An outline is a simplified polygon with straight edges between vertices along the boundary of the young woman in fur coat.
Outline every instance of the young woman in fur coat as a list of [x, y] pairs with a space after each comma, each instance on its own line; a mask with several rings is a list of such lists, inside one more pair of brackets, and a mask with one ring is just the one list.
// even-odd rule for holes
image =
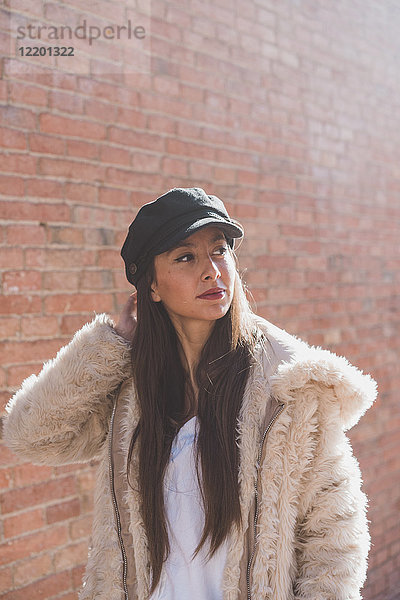
[[92, 539], [80, 600], [358, 600], [365, 579], [369, 546], [365, 495], [361, 489], [361, 474], [345, 431], [354, 426], [376, 397], [376, 382], [343, 358], [318, 347], [313, 347], [251, 312], [238, 272], [233, 240], [244, 235], [239, 223], [230, 218], [221, 200], [199, 188], [175, 188], [141, 208], [132, 224], [122, 251], [128, 280], [136, 286], [116, 325], [104, 313], [85, 325], [38, 375], [29, 377], [8, 404], [4, 435], [10, 448], [35, 464], [58, 465], [99, 459]]

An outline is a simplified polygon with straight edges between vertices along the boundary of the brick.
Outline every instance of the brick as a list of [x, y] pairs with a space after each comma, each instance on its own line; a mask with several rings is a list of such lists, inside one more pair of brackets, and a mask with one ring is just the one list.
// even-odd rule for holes
[[135, 152], [132, 158], [132, 165], [133, 169], [142, 172], [147, 172], [151, 173], [160, 171], [161, 161], [160, 156], [155, 156], [150, 154], [146, 154]]
[[0, 389], [4, 389], [7, 387], [7, 383], [8, 369], [4, 368], [0, 368]]
[[74, 464], [70, 464], [62, 465], [54, 467], [54, 474], [55, 476], [78, 472], [82, 467], [83, 466], [76, 463], [72, 463]]
[[238, 169], [237, 172], [237, 181], [239, 185], [250, 185], [254, 186], [258, 185], [259, 179], [259, 173], [255, 171], [244, 170]]
[[0, 389], [0, 412], [5, 412], [6, 406], [8, 405], [10, 398], [10, 393], [6, 391], [1, 391]]
[[19, 333], [20, 329], [20, 317], [0, 317], [0, 339], [4, 340], [15, 337]]
[[121, 100], [121, 88], [104, 81], [101, 82], [90, 77], [80, 77], [78, 81], [78, 87], [79, 91], [89, 96], [96, 98], [101, 98], [106, 101], [116, 103]]
[[84, 183], [69, 183], [69, 182], [65, 184], [65, 197], [70, 200], [76, 200], [81, 202], [83, 199], [85, 203], [91, 203], [97, 201], [97, 188], [91, 185]]
[[77, 249], [73, 249], [70, 247], [63, 247], [59, 248], [56, 244], [49, 248], [41, 248], [37, 249], [33, 248], [27, 248], [25, 252], [25, 265], [31, 267], [38, 266], [36, 267], [44, 266], [58, 268], [65, 268], [69, 269], [72, 265], [88, 265], [93, 266], [95, 263], [95, 252], [91, 250]]
[[123, 186], [131, 188], [135, 186], [137, 179], [135, 173], [133, 173], [131, 169], [120, 169], [108, 167], [106, 171], [107, 180], [112, 184]]
[[77, 474], [77, 481], [80, 498], [81, 505], [81, 509], [82, 513], [88, 513], [93, 511], [94, 503], [94, 494], [93, 494], [95, 486], [95, 473], [93, 468], [89, 471], [84, 471]]
[[1, 593], [6, 592], [12, 588], [13, 584], [12, 569], [10, 568], [2, 568], [4, 569], [0, 569], [0, 590], [3, 592]]
[[0, 564], [9, 564], [15, 561], [28, 557], [32, 555], [58, 546], [66, 543], [68, 538], [67, 528], [64, 526], [53, 526], [53, 527], [10, 540], [1, 546], [0, 559]]
[[18, 177], [16, 177], [5, 175], [0, 175], [0, 194], [7, 196], [20, 196], [24, 195], [24, 184], [23, 180]]
[[3, 364], [10, 364], [19, 363], [23, 355], [25, 361], [31, 361], [46, 360], [56, 354], [60, 347], [60, 340], [49, 339], [48, 340], [5, 342], [2, 345], [0, 349], [0, 359]]
[[61, 318], [60, 330], [62, 334], [67, 335], [73, 335], [77, 331], [85, 324], [91, 320], [88, 316], [84, 315], [66, 315]]
[[74, 220], [80, 224], [85, 223], [89, 225], [95, 221], [98, 225], [104, 225], [109, 227], [118, 226], [118, 221], [119, 213], [113, 210], [110, 210], [103, 206], [95, 207], [77, 206], [74, 210]]
[[74, 590], [81, 587], [84, 573], [84, 567], [85, 566], [81, 565], [72, 569], [71, 572]]
[[[132, 147], [154, 150], [155, 147], [160, 153], [165, 151], [165, 147], [164, 138], [159, 135], [152, 134], [115, 127], [109, 127], [108, 132], [108, 139], [112, 142], [118, 143]], [[138, 127], [145, 127], [145, 118], [143, 115], [143, 123], [138, 125]]]
[[76, 27], [79, 21], [78, 19], [79, 13], [72, 7], [67, 5], [65, 6], [59, 6], [58, 4], [49, 2], [46, 5], [44, 9], [44, 16], [51, 21], [60, 22], [71, 27]]
[[129, 127], [136, 128], [134, 127], [143, 128], [145, 125], [145, 117], [140, 110], [136, 110], [118, 107], [115, 121], [122, 124], [125, 127]]
[[84, 109], [85, 114], [96, 120], [115, 122], [117, 109], [116, 106], [108, 102], [104, 102], [100, 99], [93, 98], [89, 98], [85, 100]]
[[290, 256], [271, 256], [265, 255], [263, 256], [258, 256], [255, 262], [258, 268], [293, 268], [295, 264], [295, 258]]
[[182, 177], [186, 177], [188, 174], [188, 162], [184, 160], [176, 159], [166, 157], [162, 159], [161, 167], [163, 172], [167, 175], [172, 175]]
[[0, 315], [19, 315], [22, 313], [37, 313], [41, 311], [42, 302], [40, 297], [27, 296], [23, 295], [14, 295], [10, 296], [3, 296], [0, 305]]
[[17, 462], [22, 460], [15, 456], [15, 454], [7, 447], [2, 443], [0, 441], [0, 463], [2, 466], [6, 466], [13, 465]]
[[[31, 202], [21, 202], [14, 200], [0, 201], [0, 210], [4, 219], [11, 220], [31, 220], [46, 221], [62, 221], [69, 220], [69, 207], [64, 204], [37, 203]], [[61, 188], [59, 188], [56, 182], [47, 182], [36, 180], [27, 180], [27, 186], [28, 194], [31, 195], [54, 197], [58, 195], [62, 195]]]
[[5, 81], [0, 81], [0, 101], [5, 102], [6, 102], [7, 98], [7, 82]]
[[113, 246], [117, 245], [118, 249], [121, 246], [116, 238], [116, 231], [105, 227], [99, 227], [95, 229], [87, 228], [83, 231], [84, 235], [84, 243], [88, 246]]
[[6, 489], [10, 487], [12, 484], [12, 472], [10, 468], [1, 468], [0, 471], [0, 490]]
[[216, 157], [216, 150], [213, 148], [207, 145], [184, 142], [177, 139], [168, 139], [167, 141], [166, 150], [168, 154], [175, 154], [193, 157], [206, 159], [211, 161], [215, 161]]
[[161, 178], [158, 174], [154, 173], [132, 172], [132, 169], [119, 169], [109, 167], [106, 171], [107, 178], [110, 183], [127, 187], [130, 189], [134, 189], [136, 187], [147, 187], [161, 185]]
[[72, 113], [76, 115], [79, 114], [83, 114], [84, 110], [84, 98], [81, 96], [73, 92], [72, 93], [53, 89], [49, 93], [49, 101], [48, 106], [54, 111], [58, 111]]
[[75, 227], [70, 227], [63, 225], [65, 226], [52, 226], [48, 227], [48, 241], [53, 244], [59, 244], [72, 246], [77, 245], [82, 245], [84, 237], [83, 230]]
[[62, 570], [70, 568], [77, 564], [86, 562], [87, 558], [88, 550], [88, 545], [86, 541], [77, 543], [62, 549], [55, 553], [54, 562], [56, 570]]
[[4, 538], [12, 538], [34, 530], [42, 529], [46, 523], [42, 509], [39, 508], [34, 510], [30, 510], [26, 512], [20, 513], [14, 516], [5, 517], [3, 521]]
[[43, 114], [39, 117], [40, 129], [43, 133], [60, 134], [66, 136], [73, 136], [81, 138], [86, 138], [98, 140], [105, 139], [105, 134], [106, 130], [104, 125], [81, 119], [72, 119], [48, 113], [47, 114]]
[[102, 290], [109, 289], [113, 287], [113, 278], [111, 270], [102, 269], [101, 271], [82, 271], [80, 275], [80, 280], [79, 289], [82, 291], [89, 290]]
[[15, 487], [21, 487], [40, 482], [46, 481], [51, 478], [52, 472], [52, 467], [33, 465], [29, 463], [24, 463], [19, 465], [14, 468], [14, 481]]
[[9, 148], [16, 149], [25, 150], [27, 146], [26, 135], [22, 132], [12, 128], [0, 127], [0, 146], [3, 148]]
[[51, 313], [59, 313], [63, 314], [67, 313], [95, 311], [98, 312], [109, 312], [112, 308], [112, 298], [109, 296], [105, 296], [102, 294], [73, 294], [69, 295], [65, 294], [57, 294], [53, 296], [48, 296], [45, 300], [45, 311]]
[[38, 374], [43, 366], [43, 363], [35, 363], [31, 362], [26, 364], [11, 366], [10, 365], [7, 369], [8, 378], [7, 376], [8, 385], [13, 388], [18, 389], [23, 381], [32, 374]]
[[16, 294], [33, 290], [40, 290], [42, 286], [42, 276], [40, 272], [30, 271], [9, 271], [3, 274], [3, 289], [5, 294]]
[[154, 131], [159, 132], [157, 131], [162, 131], [166, 134], [169, 133], [175, 133], [176, 129], [176, 121], [171, 118], [161, 114], [149, 114], [147, 118], [147, 130]]
[[216, 155], [215, 159], [217, 163], [224, 163], [243, 166], [252, 167], [254, 162], [250, 153], [239, 152], [235, 152], [231, 150], [222, 149], [216, 151]]
[[24, 252], [24, 267], [41, 267], [46, 266], [47, 262], [48, 250], [44, 248], [31, 248], [27, 247]]
[[211, 164], [198, 162], [195, 166], [190, 160], [188, 164], [189, 166], [189, 175], [193, 178], [197, 178], [201, 181], [207, 182], [203, 186], [207, 187], [207, 183], [212, 181], [213, 172], [213, 168]]
[[57, 136], [47, 135], [35, 133], [31, 133], [29, 136], [29, 146], [31, 151], [40, 153], [49, 154], [56, 154], [61, 155], [65, 154], [66, 142], [62, 139]]
[[0, 247], [0, 268], [4, 269], [5, 268], [17, 268], [23, 266], [23, 252], [21, 248], [15, 247], [6, 247], [2, 246], [4, 247]]
[[[191, 103], [198, 102], [203, 102], [205, 94], [203, 88], [190, 85], [186, 85], [181, 82], [179, 86], [179, 94], [180, 98], [186, 101]], [[180, 124], [179, 123], [178, 128]]]
[[46, 237], [45, 228], [41, 225], [10, 225], [7, 229], [7, 240], [10, 245], [25, 245], [32, 244], [37, 245], [42, 244], [46, 241]]
[[80, 503], [78, 498], [74, 498], [74, 499], [61, 503], [54, 505], [48, 506], [46, 510], [46, 519], [48, 524], [52, 524], [56, 522], [63, 521], [80, 515]]
[[53, 89], [58, 88], [72, 91], [77, 89], [77, 76], [74, 74], [70, 74], [65, 72], [59, 71], [54, 71], [52, 74], [52, 85]]
[[35, 129], [36, 123], [36, 116], [34, 112], [30, 110], [26, 109], [19, 108], [9, 105], [1, 108], [3, 109], [0, 112], [0, 124], [3, 124], [7, 126], [14, 126], [19, 129], [28, 129], [30, 130]]
[[122, 268], [120, 267], [124, 265], [121, 262], [121, 258], [115, 250], [105, 250], [100, 250], [98, 253], [98, 260], [97, 265], [101, 267]]
[[69, 531], [71, 539], [74, 540], [83, 538], [86, 540], [90, 536], [92, 529], [92, 523], [93, 519], [92, 514], [89, 513], [78, 518], [71, 520], [70, 527]]
[[104, 179], [104, 168], [97, 164], [83, 163], [77, 160], [60, 160], [48, 158], [39, 158], [39, 171], [42, 175], [59, 176], [73, 179], [92, 180], [96, 181]]
[[70, 290], [77, 291], [79, 287], [79, 273], [75, 271], [62, 271], [58, 272], [48, 272], [44, 274], [43, 279], [43, 285], [44, 289], [52, 291], [60, 291], [64, 292]]
[[62, 600], [78, 600], [78, 592], [72, 592], [64, 594], [61, 596]]
[[33, 85], [29, 85], [18, 82], [9, 82], [9, 95], [11, 102], [19, 104], [27, 104], [37, 106], [46, 106], [48, 101], [47, 94], [48, 94], [47, 90]]
[[101, 187], [99, 191], [99, 203], [111, 206], [129, 206], [131, 205], [129, 192], [122, 190], [110, 188]]
[[39, 579], [48, 574], [52, 571], [52, 557], [48, 554], [43, 554], [41, 555], [24, 561], [15, 566], [14, 571], [14, 582], [17, 587], [24, 585], [32, 581]]
[[[40, 204], [38, 207], [38, 216], [42, 221], [47, 222], [51, 221], [58, 222], [69, 222], [70, 218], [71, 208], [66, 204], [56, 203], [52, 204], [49, 203], [45, 204]], [[46, 195], [46, 191], [50, 193], [53, 198], [57, 190], [56, 188], [52, 189], [49, 184], [49, 189], [43, 192], [39, 192], [41, 196]]]
[[234, 169], [227, 168], [216, 166], [214, 168], [214, 175], [213, 179], [216, 183], [220, 182], [223, 183], [236, 183], [236, 170]]
[[97, 159], [99, 155], [99, 150], [97, 145], [80, 140], [66, 140], [67, 155], [77, 157], [92, 159]]
[[62, 572], [57, 574], [48, 576], [20, 589], [9, 592], [7, 596], [7, 600], [24, 600], [28, 598], [31, 600], [42, 600], [45, 598], [53, 597], [61, 593], [69, 590], [71, 585], [70, 574], [67, 572]]
[[47, 501], [65, 497], [74, 494], [75, 490], [75, 481], [73, 477], [67, 477], [50, 481], [46, 481], [38, 484], [25, 487], [22, 495], [20, 490], [14, 490], [4, 493], [0, 500], [3, 514], [18, 510], [20, 510], [40, 504]]
[[113, 163], [123, 165], [130, 165], [132, 158], [132, 153], [128, 150], [107, 145], [108, 146], [102, 146], [100, 152], [100, 160], [105, 163]]

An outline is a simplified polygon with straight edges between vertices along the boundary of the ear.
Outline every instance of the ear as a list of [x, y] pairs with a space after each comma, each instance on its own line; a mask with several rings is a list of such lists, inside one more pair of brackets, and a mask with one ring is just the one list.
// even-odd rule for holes
[[161, 298], [158, 292], [157, 284], [153, 281], [153, 282], [151, 285], [151, 297], [154, 302], [160, 302], [161, 300]]

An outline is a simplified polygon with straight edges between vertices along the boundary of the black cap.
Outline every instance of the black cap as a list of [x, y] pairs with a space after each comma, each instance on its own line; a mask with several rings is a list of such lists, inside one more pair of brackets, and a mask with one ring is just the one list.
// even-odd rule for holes
[[183, 239], [205, 226], [210, 225], [218, 226], [224, 233], [230, 246], [234, 247], [234, 238], [241, 238], [244, 234], [242, 226], [236, 221], [230, 218], [222, 201], [214, 195], [207, 195], [203, 188], [173, 188], [155, 200], [142, 206], [130, 226], [128, 234], [121, 250], [121, 255], [125, 263], [125, 270], [128, 281], [136, 286], [137, 282], [145, 271], [153, 256], [160, 254], [172, 248]]

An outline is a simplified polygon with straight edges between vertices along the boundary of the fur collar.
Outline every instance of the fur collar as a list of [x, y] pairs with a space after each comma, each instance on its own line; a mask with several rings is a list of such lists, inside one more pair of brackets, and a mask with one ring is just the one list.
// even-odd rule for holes
[[257, 317], [258, 325], [267, 336], [271, 344], [270, 350], [264, 346], [258, 346], [256, 357], [258, 362], [263, 364], [264, 374], [271, 369], [271, 353], [275, 368], [270, 376], [271, 392], [278, 401], [286, 404], [294, 401], [295, 397], [308, 397], [300, 392], [310, 384], [317, 384], [333, 388], [337, 401], [336, 407], [328, 403], [324, 406], [325, 410], [338, 411], [340, 421], [344, 430], [348, 430], [355, 425], [366, 411], [373, 403], [377, 395], [377, 385], [375, 380], [369, 375], [350, 363], [347, 359], [319, 346], [311, 346], [299, 338], [281, 329], [264, 319]]

